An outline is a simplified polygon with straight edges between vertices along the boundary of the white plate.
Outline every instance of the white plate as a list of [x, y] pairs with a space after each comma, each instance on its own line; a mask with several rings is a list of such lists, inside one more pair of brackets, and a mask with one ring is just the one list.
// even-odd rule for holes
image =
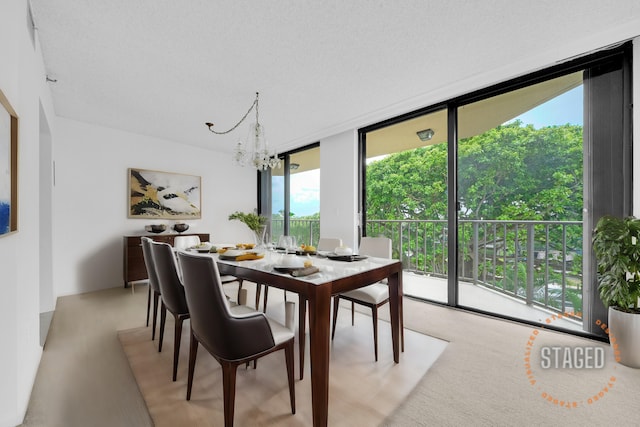
[[285, 264], [280, 264], [274, 265], [274, 268], [279, 269], [290, 269], [303, 268], [304, 266], [304, 261], [302, 260], [296, 260], [296, 262], [289, 263]]
[[199, 253], [208, 253], [210, 252], [210, 248], [204, 247], [202, 248], [192, 248], [191, 250], [193, 251], [197, 251]]
[[223, 255], [226, 257], [235, 257], [246, 254], [247, 253], [251, 251], [243, 250], [229, 249], [223, 253], [220, 254]]

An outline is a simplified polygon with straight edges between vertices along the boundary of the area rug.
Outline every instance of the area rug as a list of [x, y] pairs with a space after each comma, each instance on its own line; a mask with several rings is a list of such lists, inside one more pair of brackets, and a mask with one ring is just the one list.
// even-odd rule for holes
[[[401, 353], [400, 364], [393, 363], [390, 325], [384, 321], [379, 322], [379, 361], [374, 360], [371, 317], [356, 312], [355, 326], [351, 325], [348, 310], [341, 310], [335, 338], [331, 346], [329, 405], [329, 426], [376, 426], [383, 422], [409, 395], [447, 346], [446, 341], [405, 329], [405, 352]], [[151, 327], [142, 327], [118, 332], [119, 338], [155, 426], [219, 426], [223, 424], [222, 374], [218, 363], [200, 345], [196, 367], [191, 401], [186, 401], [189, 322], [184, 325], [177, 381], [171, 380], [173, 349], [173, 322], [168, 319], [162, 352], [158, 352], [157, 341], [151, 341]], [[310, 370], [307, 346], [304, 380], [299, 379], [299, 360], [296, 343], [296, 414], [292, 416], [289, 402], [286, 372], [283, 352], [277, 352], [259, 360], [256, 368], [239, 368], [237, 375], [235, 413], [235, 426], [312, 426]], [[279, 313], [278, 307], [270, 307], [270, 311]]]

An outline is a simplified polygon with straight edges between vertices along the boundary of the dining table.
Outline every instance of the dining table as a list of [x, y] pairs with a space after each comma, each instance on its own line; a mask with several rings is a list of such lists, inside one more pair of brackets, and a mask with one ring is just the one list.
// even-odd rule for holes
[[390, 320], [392, 332], [393, 361], [399, 364], [403, 311], [402, 264], [399, 260], [369, 257], [355, 257], [339, 260], [322, 257], [306, 257], [318, 271], [309, 275], [296, 277], [293, 269], [277, 268], [282, 255], [274, 252], [268, 252], [260, 259], [239, 261], [232, 258], [226, 259], [215, 253], [209, 254], [216, 260], [221, 275], [230, 275], [260, 284], [264, 284], [299, 294], [299, 323], [300, 377], [303, 375], [307, 305], [309, 322], [309, 347], [313, 426], [327, 426], [329, 409], [329, 383], [331, 300], [333, 295], [366, 286], [386, 279], [389, 287]]

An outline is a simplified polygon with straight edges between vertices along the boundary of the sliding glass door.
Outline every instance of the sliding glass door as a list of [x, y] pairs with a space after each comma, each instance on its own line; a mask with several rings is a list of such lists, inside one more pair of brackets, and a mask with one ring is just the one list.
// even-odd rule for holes
[[366, 223], [364, 234], [368, 236], [387, 236], [393, 241], [393, 257], [402, 260], [405, 271], [404, 280], [404, 294], [447, 303], [447, 231], [448, 227], [447, 208], [448, 165], [447, 158], [447, 110], [441, 108], [433, 111], [427, 111], [388, 126], [363, 132], [366, 172], [366, 208], [364, 212]]
[[631, 176], [630, 139], [629, 98], [630, 90], [628, 56], [622, 50], [546, 79], [540, 78], [528, 84], [457, 106], [457, 223], [458, 305], [511, 318], [547, 325], [572, 331], [600, 334], [595, 319], [606, 319], [606, 311], [599, 300], [591, 244], [591, 231], [598, 218], [606, 213], [622, 216], [631, 214]]
[[406, 295], [581, 334], [604, 335], [596, 323], [608, 316], [599, 298], [590, 233], [597, 219], [604, 214], [631, 215], [631, 45], [627, 44], [450, 100], [445, 103], [361, 129], [361, 146], [363, 235], [385, 235], [393, 239], [394, 257], [403, 260]]
[[458, 142], [457, 147], [458, 179], [458, 292], [460, 305], [519, 319], [542, 323], [554, 312], [567, 314], [557, 325], [582, 331], [583, 178], [583, 70], [569, 74], [458, 107]]

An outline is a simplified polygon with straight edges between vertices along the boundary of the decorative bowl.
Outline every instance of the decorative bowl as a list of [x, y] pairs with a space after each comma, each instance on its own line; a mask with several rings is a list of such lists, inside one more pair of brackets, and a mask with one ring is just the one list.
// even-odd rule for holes
[[164, 224], [152, 224], [151, 226], [150, 224], [148, 231], [155, 233], [161, 233], [165, 231], [166, 229], [166, 225]]
[[189, 225], [184, 223], [177, 223], [173, 225], [173, 228], [176, 232], [181, 233], [189, 229]]
[[278, 264], [279, 267], [292, 268], [300, 268], [304, 266], [304, 261], [293, 254], [289, 254], [291, 255], [284, 255], [279, 265]]
[[340, 247], [336, 247], [334, 251], [335, 254], [341, 256], [351, 255], [353, 254], [353, 250], [349, 247], [345, 246], [338, 246]]

